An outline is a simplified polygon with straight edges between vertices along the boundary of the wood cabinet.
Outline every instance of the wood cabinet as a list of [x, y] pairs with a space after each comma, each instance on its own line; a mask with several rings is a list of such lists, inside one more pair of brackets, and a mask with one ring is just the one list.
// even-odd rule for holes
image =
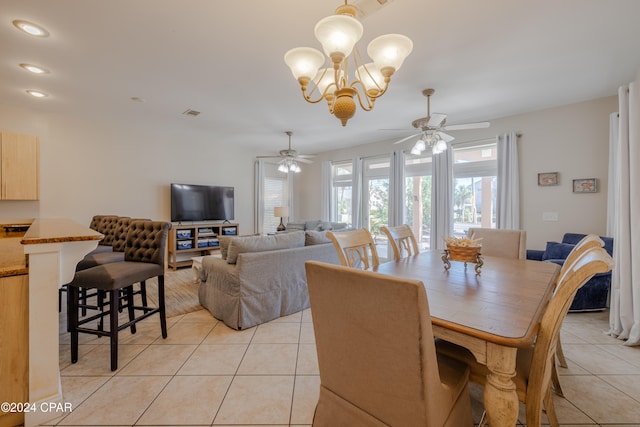
[[26, 135], [18, 134], [6, 131], [0, 131], [0, 200], [39, 200], [39, 140], [37, 136]]
[[175, 270], [178, 267], [191, 265], [191, 259], [178, 260], [179, 255], [190, 254], [191, 257], [209, 254], [213, 251], [219, 251], [219, 245], [218, 236], [225, 235], [238, 235], [239, 227], [238, 223], [200, 222], [189, 224], [179, 224], [173, 223], [169, 238], [169, 267]]
[[[0, 402], [28, 402], [28, 362], [29, 358], [28, 347], [28, 307], [29, 303], [28, 298], [28, 274], [0, 278]], [[24, 413], [8, 413], [0, 411], [0, 427], [23, 425], [24, 419]]]

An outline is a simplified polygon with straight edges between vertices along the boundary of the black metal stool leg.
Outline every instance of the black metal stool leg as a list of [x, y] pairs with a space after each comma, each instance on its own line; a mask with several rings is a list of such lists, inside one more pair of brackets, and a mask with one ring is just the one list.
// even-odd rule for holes
[[71, 362], [76, 363], [78, 359], [78, 306], [79, 292], [77, 287], [72, 286], [68, 286], [68, 311], [69, 309], [68, 318], [68, 328], [70, 332], [71, 344]]
[[160, 275], [158, 278], [158, 297], [159, 311], [161, 326], [162, 335], [163, 339], [167, 337], [166, 310], [165, 307], [165, 300], [164, 275]]
[[109, 305], [110, 329], [109, 334], [110, 338], [111, 362], [111, 371], [117, 370], [118, 358], [118, 315], [119, 295], [120, 289], [109, 291], [109, 299], [110, 297]]
[[[128, 312], [129, 317], [129, 321], [133, 321], [135, 319], [134, 302], [134, 291], [133, 286], [130, 286], [124, 289], [123, 289], [126, 295]], [[135, 323], [131, 323], [130, 330], [132, 334], [136, 334], [136, 328]]]

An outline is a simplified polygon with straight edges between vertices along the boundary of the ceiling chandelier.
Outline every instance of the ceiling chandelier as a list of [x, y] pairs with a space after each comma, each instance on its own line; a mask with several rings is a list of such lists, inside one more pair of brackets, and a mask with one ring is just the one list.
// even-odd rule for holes
[[284, 173], [292, 172], [297, 173], [301, 172], [301, 168], [295, 160], [291, 158], [285, 158], [280, 161], [277, 170]]
[[[365, 64], [356, 45], [363, 33], [363, 25], [355, 18], [357, 9], [345, 0], [345, 4], [338, 7], [335, 14], [324, 18], [317, 23], [314, 30], [315, 36], [321, 44], [325, 53], [333, 65], [327, 68], [321, 68], [325, 61], [324, 55], [317, 49], [306, 47], [300, 47], [289, 50], [284, 57], [285, 63], [290, 67], [293, 74], [300, 84], [304, 99], [311, 103], [318, 103], [324, 98], [327, 102], [330, 114], [335, 115], [345, 127], [347, 121], [354, 116], [356, 109], [355, 96], [363, 110], [368, 111], [372, 110], [376, 99], [386, 92], [392, 75], [399, 69], [405, 58], [412, 52], [413, 44], [408, 37], [398, 34], [389, 34], [377, 37], [368, 44], [367, 53], [374, 61]], [[349, 62], [353, 62], [354, 78], [350, 83]], [[314, 83], [309, 91], [309, 82]]]

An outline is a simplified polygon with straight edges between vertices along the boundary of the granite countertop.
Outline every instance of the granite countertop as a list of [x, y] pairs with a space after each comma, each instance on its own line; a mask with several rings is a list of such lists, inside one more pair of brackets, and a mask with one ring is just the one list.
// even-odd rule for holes
[[0, 232], [0, 277], [28, 274], [28, 259], [23, 245], [54, 243], [93, 240], [101, 240], [104, 236], [97, 232], [70, 220], [60, 219], [36, 219], [27, 231], [11, 231], [10, 228]]
[[28, 274], [27, 256], [24, 252], [21, 241], [25, 232], [10, 232], [0, 231], [0, 277], [14, 276], [19, 275]]

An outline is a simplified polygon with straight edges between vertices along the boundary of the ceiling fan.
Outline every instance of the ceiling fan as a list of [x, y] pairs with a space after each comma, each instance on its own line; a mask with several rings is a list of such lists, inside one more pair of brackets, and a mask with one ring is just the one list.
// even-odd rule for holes
[[455, 139], [454, 137], [444, 132], [445, 131], [485, 128], [490, 126], [490, 122], [479, 122], [451, 125], [446, 125], [447, 114], [437, 113], [430, 114], [430, 98], [436, 90], [430, 88], [422, 91], [422, 94], [427, 97], [427, 116], [413, 121], [412, 126], [420, 131], [393, 143], [398, 144], [420, 135], [420, 137], [410, 152], [413, 154], [419, 154], [428, 147], [432, 148], [434, 155], [443, 151], [447, 148], [447, 143]]
[[279, 150], [279, 155], [269, 156], [257, 156], [257, 158], [273, 158], [280, 159], [278, 169], [279, 171], [284, 173], [293, 172], [297, 173], [302, 172], [297, 162], [306, 163], [313, 163], [309, 158], [315, 157], [315, 155], [308, 155], [300, 154], [295, 150], [291, 148], [291, 137], [293, 133], [292, 131], [286, 131], [285, 133], [289, 138], [289, 142], [288, 149]]

